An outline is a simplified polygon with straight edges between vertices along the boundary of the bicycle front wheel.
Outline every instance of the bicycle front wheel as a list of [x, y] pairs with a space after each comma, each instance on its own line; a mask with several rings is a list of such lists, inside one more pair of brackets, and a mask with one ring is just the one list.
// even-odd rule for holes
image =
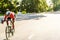
[[6, 38], [7, 40], [10, 36], [10, 28], [6, 27], [5, 32]]

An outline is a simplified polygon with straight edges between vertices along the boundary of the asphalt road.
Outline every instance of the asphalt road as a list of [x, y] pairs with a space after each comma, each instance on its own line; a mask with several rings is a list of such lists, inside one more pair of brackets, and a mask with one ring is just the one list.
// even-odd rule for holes
[[[43, 14], [42, 16], [41, 14], [37, 14], [38, 15], [34, 14], [27, 17], [27, 15], [26, 16], [22, 16], [23, 18], [20, 18], [20, 19], [18, 18], [16, 19], [16, 22], [15, 22], [15, 33], [14, 36], [11, 37], [10, 40], [60, 40], [60, 14]], [[5, 39], [5, 33], [4, 34], [5, 26], [6, 26], [6, 23], [2, 24], [0, 23], [0, 40], [2, 40]], [[19, 20], [18, 20], [19, 19]]]

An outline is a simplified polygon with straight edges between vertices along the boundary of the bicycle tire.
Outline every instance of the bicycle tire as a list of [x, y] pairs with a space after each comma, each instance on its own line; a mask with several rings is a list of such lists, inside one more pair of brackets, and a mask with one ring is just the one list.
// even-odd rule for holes
[[7, 40], [10, 36], [10, 31], [11, 27], [10, 30], [7, 26], [5, 30], [6, 38]]

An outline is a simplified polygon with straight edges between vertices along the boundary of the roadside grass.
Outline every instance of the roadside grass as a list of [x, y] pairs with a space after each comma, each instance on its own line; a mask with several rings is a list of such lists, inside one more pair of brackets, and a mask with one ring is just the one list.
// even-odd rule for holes
[[0, 14], [0, 16], [3, 16], [3, 14]]

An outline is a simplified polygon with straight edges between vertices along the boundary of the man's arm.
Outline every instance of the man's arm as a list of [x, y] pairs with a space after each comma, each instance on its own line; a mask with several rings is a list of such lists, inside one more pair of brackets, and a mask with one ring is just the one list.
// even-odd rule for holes
[[1, 21], [2, 25], [6, 20], [7, 16], [5, 14], [4, 17]]

